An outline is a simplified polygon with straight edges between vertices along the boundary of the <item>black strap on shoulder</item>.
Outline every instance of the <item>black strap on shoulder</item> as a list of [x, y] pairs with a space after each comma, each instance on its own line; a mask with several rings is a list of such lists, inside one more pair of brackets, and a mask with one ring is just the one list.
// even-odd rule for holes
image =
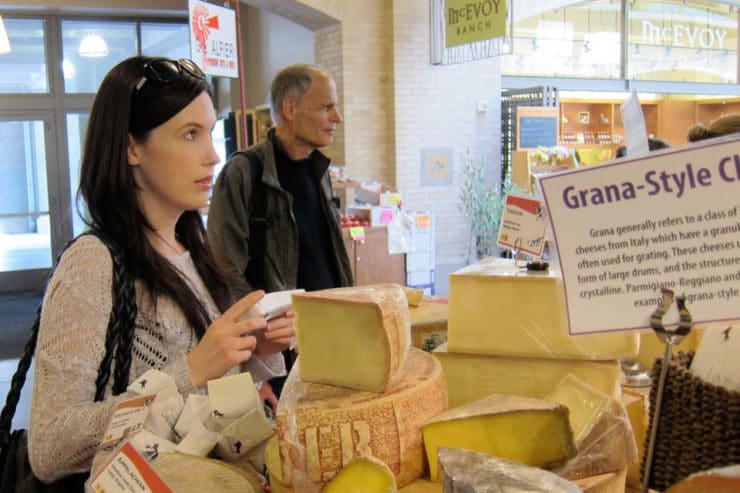
[[249, 259], [245, 274], [246, 281], [254, 288], [259, 289], [264, 288], [263, 267], [265, 252], [266, 231], [268, 223], [267, 217], [265, 189], [262, 181], [263, 167], [261, 162], [253, 151], [247, 150], [238, 152], [248, 158], [250, 167], [252, 187], [250, 197], [250, 213], [248, 247]]
[[[136, 306], [133, 281], [124, 268], [120, 250], [95, 230], [83, 234], [94, 234], [109, 248], [113, 261], [113, 305], [106, 335], [106, 353], [100, 365], [96, 385], [95, 401], [101, 401], [105, 393], [105, 387], [109, 378], [112, 358], [116, 352], [116, 369], [113, 389], [114, 395], [123, 391], [116, 390], [122, 387], [124, 391], [128, 384], [128, 374], [130, 367], [130, 356], [127, 367], [124, 360], [122, 364], [127, 368], [119, 370], [119, 359], [118, 354], [122, 353], [122, 340], [132, 336], [136, 311]], [[40, 323], [41, 305], [39, 305], [31, 331], [16, 371], [12, 378], [5, 405], [0, 414], [0, 446], [4, 451], [10, 440], [10, 429], [36, 346]], [[67, 244], [57, 258], [55, 265], [57, 265], [62, 254], [79, 236]], [[131, 315], [131, 303], [133, 303], [133, 319]]]

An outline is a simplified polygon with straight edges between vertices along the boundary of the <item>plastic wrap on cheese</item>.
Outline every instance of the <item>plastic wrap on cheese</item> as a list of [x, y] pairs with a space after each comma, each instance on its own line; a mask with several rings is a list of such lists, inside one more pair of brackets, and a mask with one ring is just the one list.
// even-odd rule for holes
[[529, 272], [525, 269], [517, 267], [512, 259], [487, 258], [450, 274], [448, 337], [449, 351], [483, 354], [528, 357], [600, 360], [613, 360], [637, 356], [640, 338], [634, 331], [571, 336], [568, 331], [561, 273], [554, 266], [547, 271]]
[[443, 493], [532, 493], [536, 492], [549, 493], [581, 493], [580, 488], [566, 480], [550, 472], [537, 468], [472, 451], [449, 448], [440, 448], [438, 453], [443, 489]]
[[377, 284], [376, 285], [330, 289], [293, 295], [293, 307], [296, 319], [298, 353], [302, 355], [301, 380], [373, 392], [383, 392], [401, 378], [400, 371], [404, 359], [411, 344], [409, 310], [405, 294], [398, 284]]
[[582, 478], [622, 470], [635, 462], [638, 453], [635, 438], [629, 418], [622, 404], [612, 395], [608, 395], [594, 388], [570, 373], [561, 380], [547, 399], [565, 405], [569, 411], [569, 418], [573, 431], [578, 453], [575, 458], [552, 470], [558, 474], [569, 479]]
[[299, 357], [286, 382], [279, 401], [276, 432], [280, 461], [281, 484], [304, 493], [319, 492], [352, 458], [360, 456], [372, 456], [384, 462], [393, 473], [399, 488], [421, 477], [424, 472], [424, 450], [422, 438], [422, 424], [447, 408], [447, 389], [439, 363], [432, 355], [411, 347], [401, 371], [402, 378], [382, 394], [302, 381], [299, 374], [303, 353]]

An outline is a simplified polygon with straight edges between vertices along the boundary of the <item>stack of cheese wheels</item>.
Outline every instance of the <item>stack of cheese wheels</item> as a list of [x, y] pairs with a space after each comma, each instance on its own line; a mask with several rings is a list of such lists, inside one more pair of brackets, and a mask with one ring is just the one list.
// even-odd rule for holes
[[410, 328], [407, 300], [400, 286], [393, 284], [378, 285], [317, 291], [293, 295], [299, 357], [283, 387], [278, 408], [276, 434], [278, 451], [266, 458], [271, 477], [282, 491], [312, 492], [321, 490], [345, 466], [357, 457], [373, 457], [385, 463], [393, 474], [399, 488], [423, 476], [425, 469], [422, 424], [447, 409], [447, 389], [440, 364], [431, 354], [410, 346]]
[[[620, 370], [619, 359], [636, 357], [639, 349], [639, 336], [634, 332], [605, 333], [572, 336], [568, 334], [561, 274], [555, 267], [543, 272], [530, 272], [516, 266], [513, 259], [488, 258], [454, 272], [450, 277], [449, 312], [447, 343], [432, 352], [441, 362], [449, 389], [450, 408], [474, 401], [495, 393], [547, 399], [566, 375], [573, 374], [582, 385], [570, 385], [567, 392], [571, 401], [598, 402], [609, 408], [620, 405]], [[625, 468], [624, 458], [635, 458], [633, 454], [621, 454], [622, 461], [605, 458], [608, 468]], [[587, 429], [597, 424], [578, 422], [577, 426]], [[599, 471], [606, 466], [592, 465]]]

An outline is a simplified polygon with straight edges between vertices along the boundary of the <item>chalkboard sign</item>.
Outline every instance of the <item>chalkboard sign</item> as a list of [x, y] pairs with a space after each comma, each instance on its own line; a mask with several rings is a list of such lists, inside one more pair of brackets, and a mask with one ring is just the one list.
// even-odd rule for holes
[[557, 108], [543, 107], [517, 107], [517, 149], [536, 148], [540, 146], [550, 147], [558, 145], [558, 112]]

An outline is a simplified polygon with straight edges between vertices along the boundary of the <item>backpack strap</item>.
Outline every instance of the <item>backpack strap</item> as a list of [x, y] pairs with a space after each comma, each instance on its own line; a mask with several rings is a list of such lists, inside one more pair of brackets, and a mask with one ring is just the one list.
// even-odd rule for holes
[[[100, 364], [96, 385], [95, 402], [102, 401], [110, 375], [111, 361], [116, 355], [116, 371], [114, 377], [113, 394], [121, 393], [128, 386], [128, 372], [130, 368], [130, 356], [127, 368], [119, 370], [119, 355], [123, 352], [125, 344], [121, 344], [122, 340], [132, 337], [136, 312], [136, 304], [133, 280], [124, 267], [124, 263], [119, 249], [102, 236], [100, 232], [94, 230], [82, 234], [92, 234], [99, 238], [109, 249], [113, 262], [113, 304], [106, 335], [106, 352]], [[31, 331], [16, 371], [12, 378], [5, 405], [0, 414], [0, 447], [5, 450], [10, 440], [10, 429], [36, 346], [40, 324], [41, 306], [39, 304]], [[57, 265], [62, 254], [80, 235], [67, 244], [57, 258], [55, 265]], [[133, 319], [131, 308], [133, 304]], [[121, 365], [126, 366], [125, 360]]]
[[262, 181], [263, 165], [255, 153], [251, 150], [237, 151], [248, 159], [251, 176], [252, 190], [251, 188], [249, 208], [250, 212], [248, 245], [249, 261], [244, 274], [247, 281], [254, 289], [264, 289], [263, 268], [265, 252], [266, 232], [268, 224], [265, 188]]

